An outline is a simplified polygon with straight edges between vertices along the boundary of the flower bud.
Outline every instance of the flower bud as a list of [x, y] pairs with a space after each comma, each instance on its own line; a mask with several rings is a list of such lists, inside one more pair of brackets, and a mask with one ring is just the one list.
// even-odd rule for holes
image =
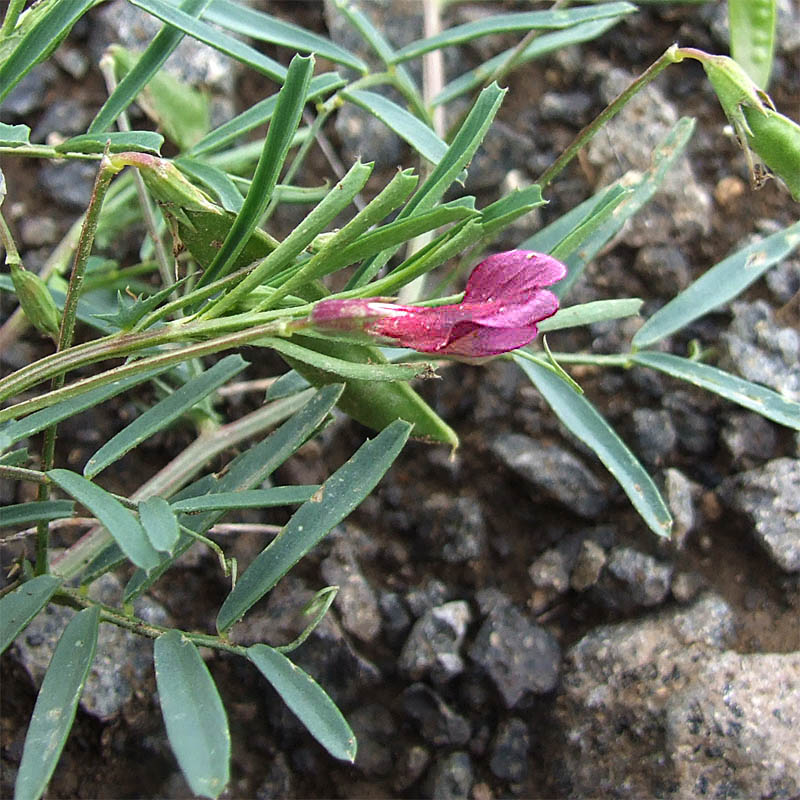
[[54, 341], [58, 341], [60, 329], [60, 315], [49, 289], [39, 276], [26, 270], [20, 265], [16, 263], [10, 263], [11, 279], [18, 299], [23, 312], [33, 326], [41, 332], [51, 337]]

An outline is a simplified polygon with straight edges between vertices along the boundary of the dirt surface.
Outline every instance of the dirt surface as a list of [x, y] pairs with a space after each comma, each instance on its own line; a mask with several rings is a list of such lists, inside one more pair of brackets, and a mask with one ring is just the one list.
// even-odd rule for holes
[[[228, 711], [233, 742], [231, 798], [459, 796], [458, 785], [435, 784], [434, 771], [444, 755], [467, 752], [473, 766], [469, 795], [477, 800], [510, 795], [536, 798], [576, 796], [564, 774], [555, 707], [561, 688], [528, 696], [512, 710], [503, 706], [496, 688], [473, 662], [449, 683], [434, 686], [446, 703], [470, 721], [471, 733], [466, 742], [420, 740], [419, 723], [408, 712], [407, 690], [415, 682], [397, 666], [409, 630], [394, 631], [384, 598], [393, 594], [409, 609], [413, 592], [429, 596], [422, 609], [461, 599], [473, 610], [466, 639], [473, 643], [480, 627], [479, 592], [497, 588], [566, 651], [598, 627], [681, 607], [706, 590], [721, 596], [733, 610], [737, 633], [728, 648], [744, 655], [800, 651], [800, 590], [796, 573], [783, 572], [750, 537], [747, 522], [722, 504], [716, 491], [725, 478], [774, 458], [797, 458], [797, 438], [769, 422], [774, 440], [767, 454], [737, 458], [721, 439], [732, 406], [675, 382], [659, 379], [658, 393], [681, 391], [709, 422], [710, 442], [701, 448], [679, 441], [650, 469], [662, 483], [665, 469], [678, 468], [693, 482], [697, 520], [683, 547], [657, 542], [598, 463], [567, 436], [530, 386], [505, 363], [481, 368], [456, 364], [441, 369], [442, 380], [424, 384], [420, 390], [459, 434], [463, 443], [453, 460], [445, 449], [410, 443], [376, 492], [335, 536], [302, 562], [269, 608], [292, 609], [292, 598], [330, 583], [323, 573], [339, 547], [356, 556], [359, 573], [381, 601], [381, 633], [367, 640], [341, 629], [341, 609], [332, 611], [334, 631], [313, 637], [298, 653], [355, 724], [367, 761], [348, 767], [332, 760], [299, 726], [251, 666], [215, 653], [207, 659]], [[509, 93], [497, 118], [505, 133], [498, 141], [500, 153], [531, 147], [521, 162], [509, 164], [530, 181], [602, 105], [600, 84], [606, 71], [618, 67], [637, 75], [674, 41], [715, 51], [722, 49], [709, 28], [710, 11], [694, 6], [651, 7], [580, 50], [534, 62], [509, 78]], [[677, 243], [692, 279], [732, 251], [748, 233], [792, 222], [799, 208], [775, 181], [756, 194], [746, 185], [742, 158], [699, 68], [687, 64], [667, 71], [656, 85], [678, 113], [699, 120], [688, 157], [699, 184], [711, 200], [706, 230], [688, 229]], [[137, 686], [135, 696], [115, 718], [103, 721], [81, 711], [46, 796], [55, 798], [190, 797], [165, 740], [152, 675]], [[529, 568], [542, 554], [584, 530], [610, 529], [614, 547], [628, 547], [652, 556], [696, 584], [695, 592], [673, 590], [652, 607], [617, 605], [596, 592], [569, 589], [546, 600], [532, 583]], [[536, 492], [497, 457], [493, 442], [501, 432], [517, 432], [576, 451], [605, 489], [606, 506], [596, 519], [585, 519]], [[208, 631], [227, 589], [214, 557], [194, 552], [154, 588], [154, 597], [182, 628]], [[633, 411], [659, 405], [647, 377], [583, 368], [572, 372], [595, 404], [630, 443], [634, 441]], [[35, 695], [33, 683], [12, 652], [2, 656], [2, 797], [10, 796]], [[640, 295], [652, 309], [666, 300], [633, 265], [641, 248], [625, 239], [591, 266], [579, 299]], [[320, 442], [312, 442], [277, 473], [276, 483], [320, 481], [353, 452], [369, 432], [340, 419]], [[436, 549], [439, 535], [451, 543], [458, 535], [426, 530], [426, 520], [439, 513], [431, 497], [467, 498], [482, 514], [486, 536], [477, 556], [447, 562]], [[601, 167], [582, 157], [555, 183], [547, 205], [510, 234], [509, 247], [586, 198], [597, 188]], [[79, 469], [92, 451], [136, 412], [122, 401], [95, 410], [89, 426], [65, 424], [60, 431], [61, 466]], [[192, 441], [191, 430], [180, 427], [149, 442], [103, 478], [107, 489], [124, 491], [137, 484]], [[48, 215], [63, 233], [75, 215], [42, 192], [37, 170], [21, 160], [3, 159], [10, 200]], [[500, 778], [492, 761], [500, 728], [513, 716], [523, 720], [530, 735], [523, 778]], [[66, 97], [96, 108], [101, 87], [94, 66], [82, 81], [63, 73], [50, 85], [48, 98]], [[771, 93], [778, 107], [798, 116], [797, 51], [783, 58]], [[545, 93], [580, 92], [588, 104], [573, 120], [546, 118], [537, 109]], [[271, 11], [295, 22], [325, 31], [319, 3], [277, 3]], [[590, 346], [607, 332], [599, 330], [551, 337], [553, 350]], [[280, 363], [255, 350], [242, 353], [251, 362], [246, 379], [273, 376]], [[724, 310], [690, 333], [712, 345], [731, 320]], [[245, 535], [225, 542], [242, 565], [263, 545], [257, 537]], [[3, 370], [46, 349], [30, 335], [4, 363]], [[256, 394], [225, 399], [231, 418], [255, 409], [263, 396]], [[359, 660], [324, 663], [323, 650], [337, 651], [343, 637]], [[251, 74], [241, 79], [242, 103], [263, 96], [264, 88]], [[480, 206], [498, 197], [491, 168], [478, 192]], [[241, 520], [282, 524], [282, 512], [264, 512]], [[746, 296], [777, 304], [760, 281]], [[314, 184], [325, 165], [315, 154], [306, 178]], [[86, 51], [86, 27], [74, 32], [69, 46]], [[20, 553], [17, 544], [0, 550], [5, 565]], [[347, 144], [332, 124], [327, 133], [341, 151]], [[478, 64], [484, 50], [467, 47], [463, 57]], [[423, 767], [415, 778], [414, 747], [424, 752]], [[441, 511], [442, 529], [455, 511], [446, 504]], [[395, 166], [387, 164], [374, 182], [376, 189]], [[30, 261], [43, 256], [44, 248], [31, 248]], [[618, 174], [630, 168], [621, 155]], [[282, 628], [262, 623], [271, 635]]]

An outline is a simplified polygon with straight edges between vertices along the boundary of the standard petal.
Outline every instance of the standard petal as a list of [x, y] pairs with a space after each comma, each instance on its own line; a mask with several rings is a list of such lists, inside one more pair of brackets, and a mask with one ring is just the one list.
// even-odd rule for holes
[[488, 302], [497, 302], [518, 303], [529, 292], [556, 282], [566, 276], [566, 267], [560, 262], [550, 256], [533, 251], [513, 250], [492, 255], [480, 262], [473, 271], [467, 283], [464, 299], [464, 303]]

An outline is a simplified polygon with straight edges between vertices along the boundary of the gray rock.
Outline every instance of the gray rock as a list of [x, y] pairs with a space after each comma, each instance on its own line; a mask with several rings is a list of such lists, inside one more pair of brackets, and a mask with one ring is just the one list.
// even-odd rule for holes
[[[345, 163], [351, 163], [359, 158], [363, 161], [374, 161], [378, 169], [385, 169], [404, 163], [406, 156], [406, 146], [396, 133], [370, 113], [352, 104], [346, 104], [336, 113], [335, 128], [340, 140]], [[391, 99], [398, 103], [398, 98], [393, 96]]]
[[669, 412], [662, 409], [657, 410], [644, 408], [636, 408], [631, 415], [636, 443], [636, 451], [650, 466], [659, 466], [669, 459], [678, 442], [678, 435]]
[[674, 468], [670, 468], [665, 471], [665, 490], [666, 498], [674, 523], [671, 537], [673, 542], [678, 549], [682, 549], [685, 545], [687, 538], [694, 528], [696, 520], [692, 483], [682, 472]]
[[[649, 168], [653, 152], [677, 121], [679, 114], [655, 84], [650, 84], [636, 95], [606, 127], [604, 135], [595, 137], [587, 147], [588, 160], [600, 169], [599, 182], [604, 185], [619, 177], [620, 167], [640, 173]], [[670, 241], [685, 241], [710, 231], [712, 202], [710, 194], [696, 179], [685, 154], [671, 168], [658, 193], [662, 201], [648, 204], [622, 232], [622, 239], [633, 248]], [[602, 98], [607, 104], [630, 84], [636, 76], [624, 70], [606, 66], [600, 73]]]
[[27, 117], [42, 106], [49, 86], [57, 76], [57, 70], [48, 61], [36, 66], [22, 78], [0, 104], [0, 121], [7, 122], [14, 122]]
[[442, 581], [430, 576], [424, 580], [421, 586], [408, 591], [405, 596], [406, 603], [414, 616], [418, 618], [431, 609], [444, 603], [448, 598], [450, 590]]
[[662, 603], [669, 594], [673, 569], [673, 565], [660, 562], [651, 556], [629, 547], [617, 547], [612, 550], [605, 568], [596, 587], [597, 592], [610, 607], [629, 612], [641, 607], [651, 607]]
[[529, 609], [535, 614], [541, 613], [551, 606], [556, 600], [569, 590], [570, 569], [575, 558], [564, 547], [548, 549], [537, 558], [531, 565], [528, 570], [534, 589], [528, 602]]
[[380, 634], [381, 618], [376, 595], [357, 563], [353, 549], [346, 539], [340, 539], [335, 544], [331, 555], [322, 561], [320, 568], [324, 580], [331, 585], [338, 585], [339, 589], [334, 604], [341, 616], [342, 627], [360, 640], [366, 642], [372, 641]]
[[721, 338], [724, 365], [748, 380], [764, 384], [792, 400], [800, 401], [800, 331], [790, 327], [781, 327], [776, 321], [770, 306], [764, 301], [758, 300], [754, 302], [737, 302], [732, 305], [734, 317], [728, 330], [722, 333]]
[[[144, 692], [152, 676], [152, 641], [113, 625], [102, 623], [99, 628], [96, 654], [80, 700], [80, 705], [84, 711], [103, 720], [111, 719], [119, 714], [135, 694]], [[37, 685], [41, 683], [57, 643], [66, 625], [75, 614], [74, 610], [58, 606], [47, 606], [28, 626], [15, 643], [13, 653]], [[109, 573], [94, 582], [89, 593], [94, 600], [112, 605], [117, 604], [121, 598], [122, 586], [118, 578]], [[134, 603], [135, 613], [147, 621], [163, 625], [171, 624], [164, 608], [145, 595]]]
[[514, 708], [528, 692], [539, 694], [551, 691], [557, 686], [560, 661], [560, 649], [554, 637], [545, 629], [533, 623], [509, 602], [499, 601], [491, 608], [469, 651], [470, 658], [484, 669], [502, 696], [507, 708]]
[[794, 257], [788, 257], [770, 268], [763, 277], [776, 302], [780, 305], [786, 304], [800, 289], [800, 258]]
[[467, 495], [457, 497], [444, 493], [433, 493], [423, 501], [419, 527], [419, 534], [425, 552], [429, 558], [440, 558], [450, 563], [461, 563], [481, 557], [486, 551], [487, 530], [482, 508], [477, 498]]
[[515, 783], [523, 781], [527, 776], [529, 769], [530, 734], [526, 725], [520, 718], [512, 717], [500, 724], [492, 746], [492, 750], [489, 765], [493, 774], [500, 779]]
[[582, 592], [596, 584], [607, 561], [607, 554], [603, 547], [591, 539], [587, 538], [583, 541], [570, 577], [570, 587], [576, 591]]
[[401, 699], [402, 707], [406, 714], [417, 723], [421, 736], [428, 742], [436, 747], [463, 746], [470, 740], [471, 726], [467, 719], [454, 711], [435, 691], [421, 683], [414, 683], [402, 692]]
[[411, 625], [411, 617], [401, 596], [394, 592], [382, 592], [378, 602], [383, 621], [382, 629], [385, 637], [392, 643], [402, 640]]
[[660, 296], [672, 297], [691, 283], [692, 275], [689, 265], [681, 249], [677, 247], [658, 243], [642, 247], [637, 254], [634, 263], [634, 269], [644, 280], [650, 292], [654, 292]]
[[681, 448], [694, 455], [701, 456], [714, 452], [717, 447], [717, 423], [711, 411], [715, 402], [714, 396], [702, 396], [687, 390], [677, 390], [666, 394], [662, 397], [662, 404], [670, 413]]
[[548, 91], [544, 93], [537, 103], [537, 109], [543, 120], [563, 122], [573, 126], [580, 126], [589, 121], [588, 115], [592, 108], [593, 100], [591, 95], [583, 91], [561, 92]]
[[707, 582], [703, 576], [696, 572], [681, 572], [674, 576], [671, 587], [672, 596], [679, 602], [684, 604], [690, 602], [698, 597], [700, 593], [708, 587]]
[[457, 751], [438, 759], [432, 768], [429, 776], [428, 785], [429, 796], [438, 800], [463, 800], [469, 796], [474, 780], [472, 763], [468, 753]]
[[734, 411], [726, 415], [726, 421], [721, 434], [722, 439], [736, 464], [743, 466], [755, 466], [774, 457], [778, 441], [775, 425], [754, 412]]
[[800, 793], [800, 653], [743, 655], [727, 651], [706, 661], [683, 690], [671, 697], [666, 707], [666, 745], [678, 784], [676, 795], [680, 797], [771, 798], [796, 798]]
[[528, 572], [533, 583], [538, 588], [551, 589], [559, 595], [569, 590], [569, 576], [570, 560], [564, 550], [557, 548], [551, 548], [542, 553], [529, 567]]
[[565, 773], [564, 793], [574, 797], [593, 797], [632, 798], [670, 796], [676, 784], [675, 767], [664, 754], [665, 709], [672, 695], [683, 688], [709, 658], [714, 657], [734, 636], [734, 621], [732, 611], [720, 597], [706, 594], [688, 609], [667, 612], [642, 620], [595, 628], [567, 652], [562, 682], [563, 691], [556, 704], [555, 721], [561, 727], [564, 746], [560, 752]]
[[419, 745], [412, 745], [402, 752], [398, 760], [392, 785], [395, 791], [402, 792], [406, 790], [420, 778], [430, 762], [430, 753], [426, 748]]
[[358, 747], [355, 766], [367, 775], [373, 777], [382, 777], [390, 774], [393, 767], [391, 744], [397, 732], [397, 726], [389, 710], [378, 704], [373, 703], [360, 706], [347, 716], [358, 743]]
[[497, 459], [535, 488], [580, 515], [586, 517], [596, 517], [607, 505], [604, 487], [589, 469], [572, 453], [554, 444], [544, 444], [530, 437], [520, 434], [504, 434], [495, 438], [491, 445], [492, 452]]
[[414, 625], [400, 655], [398, 662], [399, 669], [417, 681], [428, 674], [435, 683], [444, 683], [464, 671], [464, 665], [460, 651], [471, 615], [468, 604], [463, 601], [453, 601], [427, 611]]
[[93, 117], [88, 108], [70, 98], [64, 98], [50, 103], [38, 123], [34, 128], [31, 135], [31, 141], [39, 143], [47, 141], [48, 136], [55, 133], [64, 138], [76, 135], [85, 131]]
[[[143, 51], [163, 26], [160, 20], [122, 0], [115, 0], [104, 5], [93, 18], [90, 30], [90, 47], [97, 62], [109, 42], [115, 42], [130, 50]], [[230, 95], [234, 92], [236, 74], [239, 62], [224, 55], [217, 50], [186, 35], [164, 65], [165, 70], [180, 80], [196, 86], [205, 86], [224, 95]]]
[[23, 243], [28, 247], [39, 247], [56, 242], [59, 236], [59, 227], [56, 221], [50, 217], [37, 214], [24, 217], [20, 223], [20, 237]]
[[727, 507], [744, 515], [752, 526], [753, 535], [776, 564], [787, 572], [800, 572], [800, 459], [780, 458], [769, 462], [764, 466], [728, 478], [718, 486], [718, 495]]
[[51, 198], [60, 205], [73, 210], [85, 210], [90, 201], [96, 174], [96, 166], [92, 163], [81, 161], [71, 161], [64, 163], [47, 163], [39, 168], [39, 184]]

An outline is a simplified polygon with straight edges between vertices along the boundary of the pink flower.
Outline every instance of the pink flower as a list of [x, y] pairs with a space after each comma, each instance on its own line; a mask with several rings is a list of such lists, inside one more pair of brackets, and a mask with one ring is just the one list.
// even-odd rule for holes
[[407, 347], [422, 352], [468, 358], [480, 358], [506, 352], [528, 344], [537, 335], [537, 323], [555, 314], [558, 308], [558, 299], [553, 293], [542, 288], [560, 280], [567, 274], [564, 265], [550, 256], [530, 251], [514, 250], [491, 255], [476, 267], [468, 280], [463, 300], [459, 304], [427, 307], [404, 306], [369, 298], [324, 300], [315, 305], [311, 317], [312, 327], [322, 332], [361, 331], [383, 343]]

